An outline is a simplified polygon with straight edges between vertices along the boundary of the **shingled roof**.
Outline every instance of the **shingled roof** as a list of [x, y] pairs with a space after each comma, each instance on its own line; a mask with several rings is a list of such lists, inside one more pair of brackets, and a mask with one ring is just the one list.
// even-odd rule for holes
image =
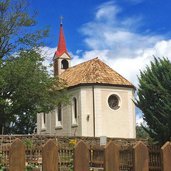
[[60, 79], [61, 78], [66, 81], [67, 85], [67, 87], [71, 87], [75, 86], [91, 84], [96, 84], [111, 85], [124, 87], [128, 87], [135, 88], [133, 84], [132, 84], [127, 80], [111, 68], [107, 65], [97, 58], [94, 58], [94, 59], [87, 61], [69, 68], [60, 75]]

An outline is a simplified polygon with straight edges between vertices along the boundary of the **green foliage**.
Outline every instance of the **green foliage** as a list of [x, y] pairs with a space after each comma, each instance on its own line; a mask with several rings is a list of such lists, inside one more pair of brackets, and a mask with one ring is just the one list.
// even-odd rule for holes
[[[37, 168], [39, 167], [35, 164], [31, 163], [27, 165], [25, 169], [25, 171], [31, 171], [36, 168]], [[39, 170], [40, 170], [40, 169], [39, 168]]]
[[74, 170], [73, 166], [70, 166], [69, 164], [69, 171], [74, 171]]
[[7, 171], [6, 167], [0, 165], [0, 171]]
[[33, 147], [33, 143], [32, 139], [24, 139], [23, 142], [26, 147], [30, 149], [34, 148]]
[[48, 112], [54, 108], [58, 103], [62, 102], [64, 103], [68, 101], [68, 97], [65, 92], [65, 90], [58, 90], [63, 87], [63, 83], [56, 78], [49, 76], [45, 68], [42, 64], [43, 60], [39, 54], [32, 50], [30, 51], [24, 51], [19, 53], [18, 55], [3, 63], [2, 67], [0, 69], [0, 109], [1, 113], [0, 118], [0, 132], [4, 127], [4, 133], [32, 133], [36, 123], [36, 114], [42, 112]]
[[148, 132], [147, 133], [142, 125], [139, 126], [138, 124], [136, 127], [136, 138], [147, 139], [149, 139], [150, 138]]
[[143, 117], [146, 122], [148, 127], [146, 128], [145, 129], [153, 140], [158, 142], [162, 144], [166, 142], [167, 141], [171, 140], [171, 86], [171, 64], [169, 60], [165, 58], [161, 59], [154, 58], [154, 62], [151, 62], [150, 66], [147, 66], [145, 71], [141, 71], [139, 79], [139, 88], [137, 94], [138, 94], [138, 98], [136, 101], [136, 105], [141, 109], [143, 113]]
[[51, 110], [62, 101], [64, 103], [69, 100], [64, 90], [60, 90], [63, 88], [63, 83], [57, 78], [53, 78], [49, 76], [46, 69], [42, 64], [43, 60], [38, 51], [39, 47], [43, 45], [42, 40], [48, 33], [47, 29], [35, 30], [36, 22], [35, 18], [28, 9], [28, 0], [1, 0], [0, 3], [0, 133], [8, 134], [19, 133], [32, 133], [36, 126], [36, 114], [40, 112], [48, 112]]
[[7, 170], [5, 166], [4, 167], [5, 164], [4, 163], [5, 157], [3, 153], [1, 151], [0, 154], [0, 171], [6, 171]]
[[43, 44], [41, 40], [41, 38], [45, 37], [48, 33], [48, 29], [36, 30], [35, 31], [34, 26], [36, 26], [36, 22], [33, 16], [30, 15], [27, 11], [28, 5], [27, 0], [1, 0], [0, 3], [0, 59], [7, 59], [10, 55], [11, 54], [19, 51], [20, 50], [28, 50], [33, 48], [38, 47]]

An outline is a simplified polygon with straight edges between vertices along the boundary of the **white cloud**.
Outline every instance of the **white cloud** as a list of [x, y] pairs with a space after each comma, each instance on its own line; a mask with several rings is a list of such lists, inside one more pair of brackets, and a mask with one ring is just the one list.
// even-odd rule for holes
[[90, 50], [84, 51], [79, 59], [77, 56], [73, 58], [74, 65], [78, 59], [81, 62], [98, 56], [101, 59], [109, 65], [115, 70], [132, 82], [136, 87], [138, 83], [137, 78], [140, 69], [141, 70], [153, 59], [153, 55], [162, 57], [163, 56], [171, 57], [171, 53], [170, 49], [171, 45], [171, 40], [164, 40], [164, 36], [158, 35], [145, 35], [137, 32], [137, 28], [142, 25], [142, 17], [140, 16], [134, 17], [120, 18], [119, 15], [122, 11], [121, 7], [118, 6], [112, 1], [101, 4], [96, 10], [93, 20], [83, 25], [79, 32], [85, 36], [84, 41], [87, 46]]
[[49, 74], [53, 75], [53, 69], [52, 65], [53, 63], [53, 57], [56, 50], [56, 48], [45, 47], [41, 47], [40, 49], [39, 47], [39, 51], [42, 57], [44, 57], [43, 65], [46, 66], [49, 73]]
[[[99, 50], [108, 49], [117, 52], [117, 54], [121, 54], [119, 53], [121, 49], [127, 52], [131, 50], [132, 53], [127, 54], [127, 53], [123, 54], [129, 56], [127, 55], [133, 54], [131, 55], [135, 56], [135, 52], [132, 50], [135, 50], [139, 48], [143, 48], [152, 47], [153, 44], [157, 41], [162, 39], [162, 37], [160, 36], [151, 36], [138, 34], [136, 31], [137, 27], [142, 24], [141, 22], [141, 18], [138, 16], [137, 18], [133, 17], [124, 18], [124, 19], [119, 18], [119, 14], [122, 10], [115, 12], [109, 14], [111, 15], [107, 15], [105, 14], [109, 12], [109, 9], [113, 7], [114, 9], [117, 8], [115, 4], [110, 2], [111, 3], [105, 3], [98, 8], [97, 12], [96, 12], [94, 20], [88, 23], [84, 24], [82, 28], [81, 29], [81, 33], [86, 36], [85, 37], [84, 41], [89, 48], [92, 49], [101, 49]], [[101, 17], [97, 19], [96, 15], [99, 13], [99, 11], [104, 11], [102, 12], [104, 13], [100, 12], [101, 13]], [[104, 14], [103, 16], [102, 18], [102, 14]]]
[[144, 121], [142, 117], [142, 115], [136, 115], [136, 123], [139, 127], [142, 123], [144, 126], [143, 122], [144, 124]]
[[113, 20], [120, 11], [121, 10], [117, 5], [113, 5], [114, 2], [110, 1], [108, 2], [107, 2], [101, 5], [97, 8], [97, 11], [95, 15], [95, 19], [98, 20], [103, 20], [111, 22], [111, 20]]
[[[130, 81], [136, 86], [138, 86], [138, 81], [137, 76], [139, 75], [139, 71], [145, 69], [145, 67], [149, 64], [152, 59], [153, 61], [153, 56], [160, 57], [167, 57], [171, 62], [171, 50], [170, 52], [171, 46], [171, 40], [164, 40], [156, 42], [152, 48], [146, 48], [142, 49], [140, 48], [135, 51], [137, 52], [132, 52], [138, 55], [134, 57], [130, 57], [126, 55], [124, 56], [125, 52], [121, 52], [124, 53], [120, 56], [118, 55], [122, 54], [113, 54], [113, 52], [109, 50], [105, 49], [106, 50], [96, 50], [86, 51], [82, 54], [82, 58], [81, 58], [77, 55], [78, 56], [70, 55], [73, 56], [72, 63], [74, 65], [93, 58], [98, 57], [103, 61], [109, 65], [111, 67]], [[124, 50], [126, 49], [121, 49], [121, 51], [126, 51]], [[115, 55], [117, 55], [116, 59]]]

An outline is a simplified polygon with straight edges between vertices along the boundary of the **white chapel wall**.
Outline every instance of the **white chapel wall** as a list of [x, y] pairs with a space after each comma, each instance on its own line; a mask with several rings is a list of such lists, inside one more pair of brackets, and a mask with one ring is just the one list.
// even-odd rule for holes
[[[110, 137], [131, 138], [135, 138], [135, 105], [134, 105], [132, 100], [134, 99], [134, 90], [131, 88], [125, 88], [110, 86], [94, 86], [94, 90], [95, 110], [95, 136], [106, 136]], [[93, 87], [91, 86], [84, 87], [83, 86], [81, 91], [82, 115], [82, 135], [85, 136], [93, 136], [93, 105]], [[111, 109], [108, 104], [108, 98], [111, 94], [115, 94], [119, 96], [120, 100], [120, 108], [116, 110]], [[91, 115], [88, 123], [86, 120], [87, 115]]]
[[[103, 136], [125, 138], [135, 138], [135, 107], [132, 100], [133, 100], [134, 96], [133, 95], [133, 89], [118, 87], [103, 87], [99, 86], [95, 87], [95, 92], [99, 92], [94, 95], [97, 95], [96, 100], [96, 106], [95, 104], [96, 110], [96, 136]], [[120, 100], [120, 106], [119, 108], [115, 110], [110, 108], [108, 104], [108, 99], [110, 95], [111, 95], [114, 94], [118, 96]], [[99, 95], [100, 93], [101, 97]], [[102, 127], [101, 128], [101, 129], [98, 128]]]
[[81, 87], [81, 122], [82, 126], [81, 124], [82, 130], [81, 135], [84, 136], [94, 136], [93, 131], [93, 98], [92, 87], [90, 86], [83, 86], [85, 87]]
[[[98, 136], [103, 136], [123, 138], [135, 138], [136, 135], [135, 130], [135, 106], [132, 100], [134, 99], [134, 90], [131, 88], [125, 88], [110, 86], [94, 86], [94, 104], [95, 110], [94, 108], [95, 114], [95, 136], [100, 137]], [[62, 107], [62, 124], [59, 128], [56, 121], [56, 113], [57, 112], [53, 111], [46, 115], [46, 122], [43, 126], [43, 114], [38, 114], [37, 119], [38, 117], [38, 134], [52, 134], [64, 136], [94, 136], [93, 108], [93, 86], [83, 86], [75, 88], [68, 91], [71, 95], [71, 101], [74, 96], [77, 100], [78, 104], [78, 111], [77, 115], [78, 115], [77, 125], [72, 125], [72, 108], [71, 104]], [[116, 94], [120, 99], [120, 105], [119, 109], [114, 110], [109, 107], [108, 102], [108, 97], [112, 94]]]

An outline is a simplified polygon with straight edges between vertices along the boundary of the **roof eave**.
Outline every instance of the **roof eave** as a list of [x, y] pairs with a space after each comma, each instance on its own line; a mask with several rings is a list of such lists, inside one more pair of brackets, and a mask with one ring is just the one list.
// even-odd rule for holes
[[79, 83], [81, 84], [77, 84], [72, 86], [68, 86], [67, 89], [71, 89], [76, 87], [87, 86], [99, 85], [102, 86], [108, 86], [119, 87], [130, 88], [134, 89], [135, 92], [136, 88], [134, 85], [124, 85], [116, 84], [102, 83]]

